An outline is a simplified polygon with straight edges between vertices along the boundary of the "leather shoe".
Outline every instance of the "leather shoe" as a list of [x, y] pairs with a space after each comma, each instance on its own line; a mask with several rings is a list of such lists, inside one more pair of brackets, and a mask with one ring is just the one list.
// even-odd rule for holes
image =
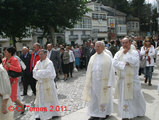
[[87, 120], [99, 120], [99, 117], [92, 117]]
[[26, 106], [25, 104], [24, 107], [22, 110], [21, 114], [24, 114]]
[[23, 94], [20, 96], [26, 96], [28, 94]]

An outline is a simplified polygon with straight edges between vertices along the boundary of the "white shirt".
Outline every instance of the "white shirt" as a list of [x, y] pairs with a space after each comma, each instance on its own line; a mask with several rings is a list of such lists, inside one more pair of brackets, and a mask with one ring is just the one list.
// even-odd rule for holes
[[[149, 55], [150, 59], [150, 64], [148, 60], [146, 62], [146, 66], [154, 66], [154, 59], [155, 51], [154, 46], [151, 46], [148, 53], [148, 57], [147, 55], [146, 58], [147, 60]], [[140, 54], [140, 56], [141, 54], [144, 58], [146, 50], [144, 46], [143, 48], [142, 46]]]
[[75, 60], [75, 58], [72, 50], [69, 50], [69, 54], [70, 58], [69, 56], [69, 62], [74, 62]]
[[51, 54], [52, 50], [48, 51], [47, 49], [47, 57], [50, 59]]

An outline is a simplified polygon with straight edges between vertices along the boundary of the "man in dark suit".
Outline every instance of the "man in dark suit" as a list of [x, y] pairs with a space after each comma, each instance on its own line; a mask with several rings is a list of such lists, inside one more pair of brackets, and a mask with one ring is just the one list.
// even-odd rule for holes
[[[51, 49], [50, 58], [51, 61], [53, 62], [56, 73], [55, 83], [57, 80], [57, 78], [59, 70], [61, 65], [61, 61], [59, 52], [53, 49]], [[47, 49], [49, 52], [49, 48], [52, 47], [52, 44], [47, 44]]]
[[89, 58], [96, 53], [96, 49], [95, 51], [94, 45], [95, 44], [91, 43], [90, 48], [90, 54]]
[[27, 93], [28, 85], [32, 82], [30, 81], [31, 79], [30, 65], [31, 55], [29, 52], [29, 49], [27, 47], [23, 47], [22, 49], [22, 53], [20, 57], [22, 61], [23, 61], [26, 66], [26, 68], [23, 72], [22, 80], [23, 84], [23, 96], [27, 95]]
[[85, 63], [85, 66], [87, 70], [87, 66], [89, 61], [90, 51], [89, 52], [90, 48], [89, 42], [85, 42], [85, 43], [82, 50], [83, 51], [83, 55]]

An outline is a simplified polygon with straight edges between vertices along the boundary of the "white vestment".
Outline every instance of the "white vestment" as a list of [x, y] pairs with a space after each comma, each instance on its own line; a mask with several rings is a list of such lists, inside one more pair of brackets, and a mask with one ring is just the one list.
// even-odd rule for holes
[[[35, 102], [35, 107], [41, 108], [39, 107], [47, 108], [46, 111], [47, 112], [41, 111], [35, 111], [35, 118], [41, 118], [39, 119], [44, 120], [52, 118], [52, 116], [60, 116], [60, 111], [56, 111], [56, 107], [59, 107], [57, 92], [55, 86], [54, 79], [56, 75], [54, 67], [52, 61], [50, 61], [47, 57], [45, 60], [41, 61], [39, 60], [36, 65], [33, 71], [33, 77], [37, 80], [36, 88], [37, 94]], [[51, 109], [54, 110], [55, 111], [50, 111]], [[51, 106], [53, 106], [53, 109], [52, 108]]]
[[[104, 53], [104, 52], [100, 54], [95, 55], [94, 61], [92, 65], [92, 69], [90, 71], [92, 72], [91, 76], [91, 80], [90, 87], [91, 85], [89, 92], [90, 96], [90, 100], [88, 108], [88, 115], [90, 116], [103, 118], [107, 116], [105, 115], [110, 115], [112, 113], [113, 107], [112, 89], [112, 86], [114, 86], [115, 80], [115, 73], [112, 65], [112, 61], [111, 57]], [[99, 100], [103, 97], [101, 96], [102, 80], [102, 73], [105, 73], [102, 70], [103, 64], [102, 60], [104, 60], [103, 57], [105, 55], [106, 55], [108, 60], [110, 60], [110, 70], [108, 70], [109, 72], [108, 82], [106, 86], [110, 86], [110, 88], [108, 88], [108, 103], [106, 104], [102, 104], [104, 107], [102, 110], [101, 105], [101, 100]], [[87, 72], [89, 71], [88, 69]], [[107, 67], [106, 69], [108, 69]]]
[[[7, 71], [3, 68], [2, 64], [0, 64], [0, 94], [3, 96], [0, 96], [0, 119], [3, 120], [13, 120], [14, 111], [10, 111], [9, 112], [8, 107], [12, 105], [13, 107], [13, 104], [10, 98], [11, 92], [11, 86], [9, 78]], [[2, 102], [4, 99], [8, 99], [7, 103], [6, 108], [8, 112], [7, 114], [3, 114], [2, 111]]]
[[[135, 50], [130, 50], [133, 52], [128, 52], [125, 54], [123, 54], [123, 56], [122, 61], [119, 60], [121, 53], [121, 51], [123, 52], [123, 50], [121, 50], [119, 51], [117, 52], [114, 57], [113, 62], [114, 67], [119, 71], [120, 75], [117, 76], [120, 76], [118, 80], [119, 80], [117, 85], [118, 89], [118, 95], [119, 99], [118, 104], [119, 113], [121, 118], [133, 118], [139, 116], [144, 116], [145, 114], [146, 109], [146, 105], [144, 97], [141, 90], [141, 84], [138, 76], [139, 64], [139, 55], [137, 51]], [[134, 68], [133, 70], [134, 74], [133, 79], [133, 94], [132, 99], [125, 99], [124, 92], [125, 94], [124, 88], [125, 90], [125, 78], [126, 62], [127, 62]]]
[[111, 52], [112, 51], [109, 51], [106, 47], [104, 51], [105, 52], [112, 58], [113, 58], [113, 56]]

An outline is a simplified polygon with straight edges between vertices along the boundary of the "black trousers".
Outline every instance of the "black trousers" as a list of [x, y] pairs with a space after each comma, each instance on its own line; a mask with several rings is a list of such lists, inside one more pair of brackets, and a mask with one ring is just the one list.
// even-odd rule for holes
[[30, 82], [31, 88], [35, 96], [36, 94], [36, 84], [37, 80], [33, 78], [33, 73], [31, 71], [31, 80], [30, 78], [31, 81]]
[[27, 95], [28, 86], [30, 83], [30, 75], [29, 74], [25, 74], [22, 76], [23, 90], [23, 94], [26, 95]]
[[71, 76], [72, 76], [74, 65], [73, 63], [75, 62], [70, 62], [69, 65], [69, 72]]

